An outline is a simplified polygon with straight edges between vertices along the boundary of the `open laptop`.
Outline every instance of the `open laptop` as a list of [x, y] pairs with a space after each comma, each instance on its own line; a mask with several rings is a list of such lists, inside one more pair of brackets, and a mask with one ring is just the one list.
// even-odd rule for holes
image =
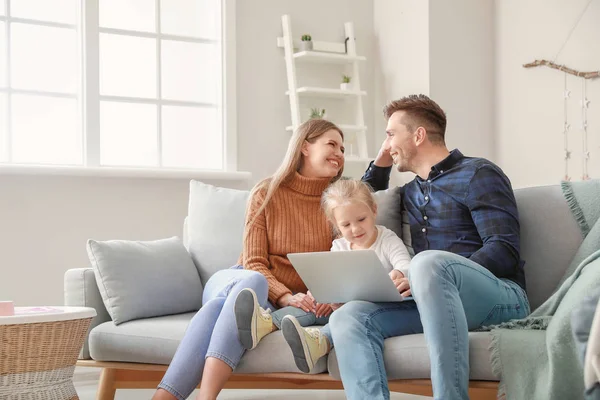
[[398, 291], [381, 263], [374, 250], [355, 250], [346, 251], [299, 253], [289, 253], [288, 258], [316, 300], [320, 303], [343, 303], [354, 300], [361, 300], [373, 302], [396, 302], [408, 300], [412, 300], [412, 297], [402, 297]]

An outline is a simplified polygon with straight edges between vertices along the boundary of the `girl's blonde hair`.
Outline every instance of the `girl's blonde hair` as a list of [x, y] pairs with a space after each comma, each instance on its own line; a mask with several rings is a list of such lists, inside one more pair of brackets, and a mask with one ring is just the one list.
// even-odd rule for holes
[[358, 180], [343, 179], [336, 182], [327, 188], [323, 193], [321, 201], [322, 207], [327, 218], [337, 231], [337, 225], [333, 213], [335, 208], [344, 205], [360, 203], [364, 204], [375, 214], [377, 211], [377, 205], [371, 187], [367, 184]]
[[[300, 169], [302, 165], [302, 147], [305, 141], [313, 144], [318, 138], [330, 130], [338, 131], [344, 141], [344, 135], [340, 128], [330, 121], [322, 119], [311, 119], [301, 124], [296, 130], [291, 137], [285, 157], [276, 172], [270, 177], [263, 180], [255, 185], [250, 194], [249, 200], [246, 210], [246, 226], [245, 235], [256, 220], [257, 216], [261, 214], [267, 206], [276, 191], [282, 184], [291, 180]], [[254, 197], [259, 193], [264, 193], [264, 197], [260, 206], [251, 217], [250, 212]], [[336, 181], [342, 176], [343, 170], [343, 165], [338, 174], [332, 179], [332, 183]]]

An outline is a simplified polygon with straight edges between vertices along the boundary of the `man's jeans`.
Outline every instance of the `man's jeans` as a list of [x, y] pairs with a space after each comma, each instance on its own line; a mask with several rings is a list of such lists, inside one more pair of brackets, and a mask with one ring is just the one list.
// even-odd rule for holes
[[369, 399], [390, 399], [383, 357], [383, 346], [385, 338], [424, 332], [431, 362], [431, 377], [435, 399], [451, 400], [468, 399], [469, 369], [469, 348], [468, 331], [483, 326], [497, 324], [512, 319], [523, 318], [529, 314], [530, 308], [525, 292], [519, 285], [509, 280], [499, 279], [482, 266], [461, 256], [442, 251], [425, 251], [415, 256], [411, 262], [409, 276], [412, 293], [415, 300], [396, 303], [373, 303], [358, 301], [348, 303], [331, 315], [330, 324], [341, 376], [348, 399], [356, 400]]

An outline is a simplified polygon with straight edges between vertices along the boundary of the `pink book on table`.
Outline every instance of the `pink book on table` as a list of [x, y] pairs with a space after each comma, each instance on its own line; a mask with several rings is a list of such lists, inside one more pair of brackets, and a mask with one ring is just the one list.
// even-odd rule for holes
[[52, 307], [22, 307], [24, 308], [19, 308], [15, 309], [15, 315], [30, 314], [48, 313], [52, 313], [63, 312], [63, 310], [58, 308]]

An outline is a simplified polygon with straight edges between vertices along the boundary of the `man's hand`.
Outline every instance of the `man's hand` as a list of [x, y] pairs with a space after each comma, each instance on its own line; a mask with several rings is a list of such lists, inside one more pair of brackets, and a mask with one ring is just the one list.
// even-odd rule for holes
[[409, 280], [404, 275], [401, 271], [397, 270], [392, 270], [389, 275], [400, 294], [404, 297], [407, 297], [411, 295]]
[[311, 296], [303, 293], [298, 293], [294, 295], [289, 293], [279, 298], [277, 302], [280, 307], [292, 306], [303, 310], [306, 312], [315, 312], [316, 308], [314, 301]]
[[387, 138], [382, 144], [382, 145], [374, 162], [374, 165], [380, 167], [389, 167], [393, 165], [393, 159], [389, 153], [389, 148], [387, 142]]

